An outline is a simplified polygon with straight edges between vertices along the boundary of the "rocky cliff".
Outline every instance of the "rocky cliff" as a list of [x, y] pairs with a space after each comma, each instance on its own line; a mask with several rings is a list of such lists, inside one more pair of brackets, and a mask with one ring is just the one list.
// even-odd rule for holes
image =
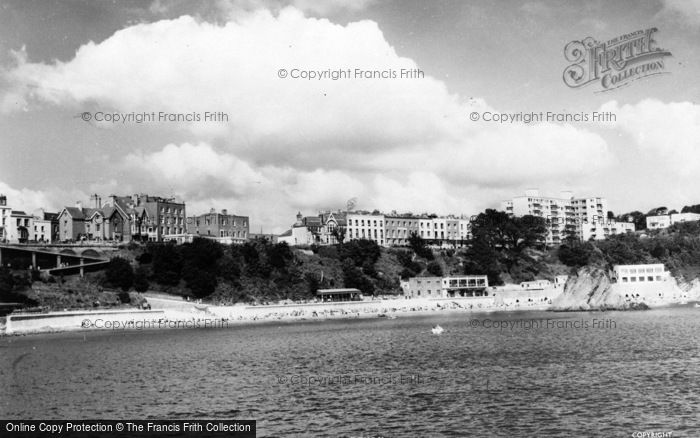
[[690, 283], [686, 283], [671, 276], [665, 281], [634, 284], [620, 284], [611, 282], [608, 272], [600, 267], [588, 266], [580, 269], [575, 275], [571, 275], [565, 286], [564, 292], [553, 301], [552, 309], [560, 311], [599, 310], [632, 310], [681, 303], [700, 299], [700, 283], [697, 279]]

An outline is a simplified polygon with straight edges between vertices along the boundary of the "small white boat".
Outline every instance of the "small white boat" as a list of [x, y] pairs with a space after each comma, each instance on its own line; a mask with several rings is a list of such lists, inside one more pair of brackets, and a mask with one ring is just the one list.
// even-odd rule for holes
[[700, 308], [700, 303], [695, 303], [694, 306], [696, 308]]
[[439, 325], [435, 325], [431, 330], [433, 334], [439, 335], [445, 330]]

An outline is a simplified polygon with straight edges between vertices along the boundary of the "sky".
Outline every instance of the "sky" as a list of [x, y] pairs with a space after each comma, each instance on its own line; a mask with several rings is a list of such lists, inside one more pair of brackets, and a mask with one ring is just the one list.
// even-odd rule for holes
[[[294, 222], [297, 210], [305, 214], [344, 208], [348, 199], [357, 198], [357, 209], [473, 215], [534, 187], [552, 197], [567, 189], [578, 196], [604, 196], [615, 213], [700, 203], [700, 105], [700, 1], [498, 1], [333, 0], [103, 1], [69, 0], [60, 1], [0, 0], [0, 189], [13, 207], [30, 211], [40, 207], [54, 211], [98, 195], [145, 193], [186, 200], [188, 215], [223, 209], [250, 217], [252, 232], [281, 233]], [[564, 83], [566, 44], [590, 37], [599, 43], [652, 27], [655, 46], [668, 52], [659, 74], [631, 81], [622, 87], [604, 90], [600, 82], [574, 89]], [[589, 116], [598, 111], [613, 114], [615, 120], [495, 122], [490, 114], [542, 113]], [[422, 72], [415, 77], [400, 77], [401, 70]], [[216, 120], [205, 120], [206, 113], [226, 115]], [[351, 72], [333, 81], [331, 72]], [[388, 77], [367, 78], [368, 70]], [[112, 114], [129, 119], [109, 121]], [[144, 114], [157, 116], [137, 122]]]

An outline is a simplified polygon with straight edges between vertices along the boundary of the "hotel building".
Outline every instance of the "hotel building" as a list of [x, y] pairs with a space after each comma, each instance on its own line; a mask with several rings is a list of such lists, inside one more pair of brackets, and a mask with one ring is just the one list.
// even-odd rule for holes
[[386, 246], [406, 246], [409, 244], [408, 240], [412, 233], [418, 233], [419, 229], [420, 219], [409, 214], [403, 215], [399, 215], [395, 211], [388, 215], [385, 216], [385, 230]]
[[563, 242], [567, 235], [573, 235], [582, 240], [596, 239], [601, 240], [611, 235], [634, 231], [634, 224], [625, 222], [618, 222], [608, 219], [608, 204], [606, 199], [601, 197], [575, 198], [571, 192], [562, 192], [560, 197], [542, 197], [537, 189], [526, 191], [524, 196], [519, 196], [502, 202], [501, 208], [511, 216], [520, 216], [531, 215], [544, 218], [547, 222], [548, 232], [546, 238], [546, 244], [557, 245]]
[[[131, 196], [110, 196], [106, 206], [111, 206], [127, 216], [130, 222], [129, 233], [131, 238], [135, 240], [154, 241], [158, 242], [171, 240], [184, 241], [186, 230], [186, 212], [185, 203], [173, 198], [165, 198], [143, 194], [135, 194]], [[97, 203], [100, 204], [99, 197]]]
[[218, 214], [215, 209], [211, 209], [209, 213], [187, 218], [187, 233], [195, 236], [215, 239], [223, 243], [230, 244], [241, 244], [246, 242], [249, 236], [249, 218], [246, 216], [240, 216], [228, 214], [228, 210], [224, 209]]
[[346, 240], [353, 240], [366, 239], [375, 241], [379, 246], [385, 246], [385, 216], [379, 213], [359, 212], [347, 212], [347, 225]]

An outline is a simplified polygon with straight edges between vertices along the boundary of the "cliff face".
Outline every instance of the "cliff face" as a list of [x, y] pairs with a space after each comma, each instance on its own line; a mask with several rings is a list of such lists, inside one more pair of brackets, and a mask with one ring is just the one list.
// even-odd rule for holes
[[681, 303], [696, 299], [700, 292], [700, 284], [696, 279], [693, 283], [679, 285], [678, 281], [672, 277], [662, 282], [656, 282], [624, 284], [612, 283], [606, 270], [599, 267], [589, 267], [580, 268], [577, 275], [570, 276], [562, 294], [553, 301], [552, 309], [561, 311], [594, 310], [604, 309], [611, 310], [645, 309], [650, 307]]
[[600, 268], [584, 267], [579, 270], [576, 276], [570, 276], [565, 286], [563, 293], [553, 301], [552, 310], [590, 310], [598, 308], [603, 297], [609, 297], [611, 288], [610, 280], [606, 272]]

